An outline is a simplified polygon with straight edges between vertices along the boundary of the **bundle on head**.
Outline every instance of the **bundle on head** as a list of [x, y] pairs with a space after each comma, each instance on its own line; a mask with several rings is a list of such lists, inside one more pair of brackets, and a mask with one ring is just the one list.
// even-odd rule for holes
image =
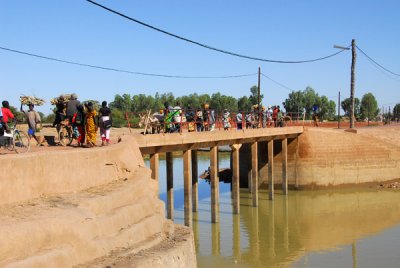
[[50, 103], [53, 105], [55, 105], [59, 102], [61, 101], [65, 103], [67, 103], [71, 98], [71, 94], [63, 94], [58, 97], [51, 99]]
[[37, 97], [32, 96], [28, 96], [22, 95], [20, 98], [20, 102], [25, 105], [34, 104], [36, 106], [40, 106], [44, 104], [46, 102], [42, 99]]

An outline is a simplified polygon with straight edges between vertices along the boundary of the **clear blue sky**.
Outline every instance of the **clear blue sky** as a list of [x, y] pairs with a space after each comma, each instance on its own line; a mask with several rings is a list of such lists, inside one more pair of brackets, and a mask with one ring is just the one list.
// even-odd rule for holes
[[[277, 64], [254, 61], [230, 56], [196, 46], [149, 29], [105, 11], [83, 0], [0, 0], [0, 46], [60, 59], [139, 72], [189, 76], [217, 76], [256, 73], [259, 66], [262, 72], [279, 82], [295, 90], [302, 90], [311, 85], [320, 95], [325, 95], [336, 101], [339, 89], [343, 98], [349, 97], [351, 51], [347, 51], [327, 60], [319, 62], [302, 64]], [[98, 2], [132, 17], [181, 36], [218, 48], [255, 57], [283, 60], [299, 60], [316, 58], [335, 53], [334, 44], [348, 46], [352, 38], [356, 39], [357, 45], [382, 65], [396, 73], [400, 73], [400, 0], [375, 1], [371, 0], [361, 1], [338, 0], [334, 1], [306, 0], [278, 1], [176, 1], [154, 1], [98, 0]], [[93, 99], [113, 101], [115, 94], [149, 94], [173, 92], [175, 96], [185, 95], [196, 92], [212, 94], [218, 92], [236, 97], [250, 94], [249, 88], [257, 84], [257, 76], [231, 79], [174, 79], [143, 76], [93, 69], [43, 60], [0, 50], [0, 99], [8, 99], [13, 106], [18, 106], [20, 94], [35, 95], [48, 100], [62, 93], [77, 93], [81, 100]], [[379, 107], [392, 105], [400, 101], [400, 77], [384, 75], [358, 51], [356, 71], [356, 98], [370, 91], [377, 97]], [[289, 91], [262, 76], [260, 89], [264, 95], [264, 104], [280, 104], [287, 96]], [[47, 114], [52, 106], [48, 105], [37, 109]]]

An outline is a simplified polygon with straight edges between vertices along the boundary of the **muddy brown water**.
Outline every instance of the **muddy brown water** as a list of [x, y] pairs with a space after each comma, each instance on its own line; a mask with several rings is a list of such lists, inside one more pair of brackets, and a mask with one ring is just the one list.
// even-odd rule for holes
[[[251, 196], [247, 189], [241, 189], [240, 214], [234, 216], [231, 200], [230, 184], [220, 183], [220, 223], [211, 224], [210, 189], [208, 182], [199, 179], [199, 211], [193, 215], [193, 227], [197, 257], [199, 267], [345, 267], [400, 267], [400, 190], [388, 189], [325, 190], [321, 191], [290, 191], [287, 197], [277, 190], [274, 201], [268, 200], [268, 191], [261, 191], [259, 195], [259, 207], [255, 208], [251, 206]], [[184, 224], [183, 206], [183, 166], [181, 157], [175, 156], [174, 162], [175, 223]], [[165, 162], [161, 157], [160, 164], [160, 198], [166, 202], [166, 179]], [[198, 157], [199, 175], [209, 167], [208, 153], [201, 152]], [[229, 167], [229, 153], [220, 153], [220, 168]]]

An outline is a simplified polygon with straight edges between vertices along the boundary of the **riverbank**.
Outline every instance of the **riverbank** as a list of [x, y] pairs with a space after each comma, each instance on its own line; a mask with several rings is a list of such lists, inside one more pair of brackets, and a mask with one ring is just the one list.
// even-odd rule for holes
[[[193, 239], [188, 230], [184, 231], [165, 218], [164, 205], [158, 196], [158, 182], [151, 179], [151, 172], [145, 166], [137, 145], [132, 137], [124, 136], [121, 142], [110, 146], [88, 149], [74, 148], [46, 151], [40, 151], [17, 155], [4, 155], [0, 156], [0, 224], [0, 235], [2, 242], [0, 249], [0, 266], [21, 267], [69, 267], [80, 264], [84, 264], [108, 255], [117, 249], [130, 248], [137, 252], [145, 250], [162, 253], [166, 251], [159, 247], [169, 237], [174, 237], [176, 242], [171, 249], [177, 257], [173, 266], [187, 266], [196, 267]], [[165, 257], [158, 267], [166, 267], [171, 261]], [[144, 259], [156, 262], [160, 260], [155, 254]], [[142, 261], [135, 267], [145, 267], [147, 263]], [[181, 235], [185, 236], [183, 240], [176, 239]]]

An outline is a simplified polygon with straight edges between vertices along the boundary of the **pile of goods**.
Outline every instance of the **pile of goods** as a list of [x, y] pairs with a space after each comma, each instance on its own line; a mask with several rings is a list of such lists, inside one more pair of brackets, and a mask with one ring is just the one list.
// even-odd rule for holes
[[55, 105], [60, 101], [64, 102], [65, 105], [70, 99], [71, 98], [71, 94], [63, 94], [58, 97], [51, 99], [50, 103], [53, 105]]
[[36, 106], [40, 106], [44, 104], [46, 102], [43, 99], [36, 97], [22, 95], [20, 98], [20, 102], [24, 105], [34, 104]]

